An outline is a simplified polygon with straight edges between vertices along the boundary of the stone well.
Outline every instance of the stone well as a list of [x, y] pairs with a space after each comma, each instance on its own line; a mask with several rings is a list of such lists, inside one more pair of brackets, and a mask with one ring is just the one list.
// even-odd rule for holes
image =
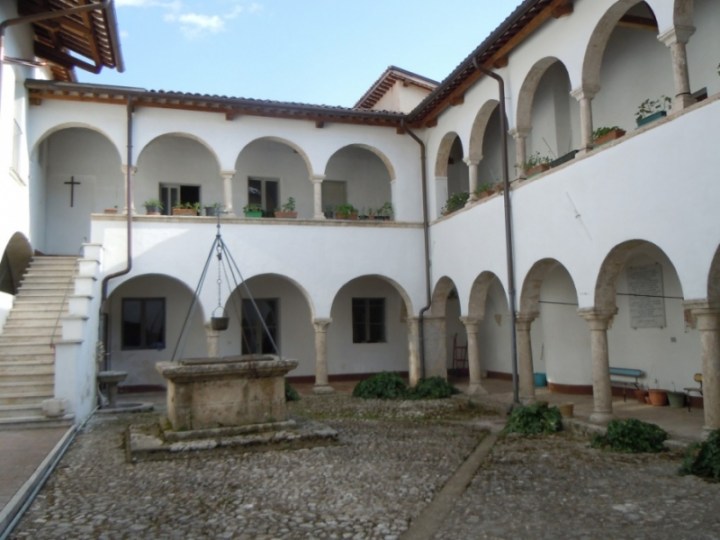
[[288, 418], [285, 396], [284, 376], [297, 366], [297, 361], [270, 355], [247, 355], [230, 357], [185, 359], [178, 362], [162, 362], [157, 364], [157, 369], [167, 381], [167, 414], [173, 430], [177, 431], [209, 429], [281, 422]]

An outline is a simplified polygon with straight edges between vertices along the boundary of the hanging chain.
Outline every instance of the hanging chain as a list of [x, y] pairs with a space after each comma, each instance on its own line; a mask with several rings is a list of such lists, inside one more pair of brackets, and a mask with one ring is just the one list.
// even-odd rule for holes
[[218, 308], [222, 308], [222, 301], [221, 303], [222, 298], [221, 287], [222, 281], [221, 277], [222, 255], [222, 247], [219, 243], [216, 249], [217, 253], [218, 264], [217, 281], [217, 285], [218, 295], [217, 293], [218, 301]]

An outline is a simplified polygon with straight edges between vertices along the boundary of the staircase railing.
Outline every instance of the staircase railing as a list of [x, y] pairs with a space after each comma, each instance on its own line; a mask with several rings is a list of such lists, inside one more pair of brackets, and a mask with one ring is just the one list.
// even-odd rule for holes
[[65, 313], [65, 307], [72, 283], [77, 276], [78, 266], [77, 258], [75, 261], [75, 267], [67, 282], [63, 288], [63, 299], [55, 321], [51, 335], [50, 347], [54, 352], [55, 347], [57, 332], [60, 325], [61, 319]]

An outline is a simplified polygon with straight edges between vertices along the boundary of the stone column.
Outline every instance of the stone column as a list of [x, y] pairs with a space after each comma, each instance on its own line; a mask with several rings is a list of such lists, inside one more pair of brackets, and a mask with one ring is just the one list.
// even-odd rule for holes
[[442, 316], [424, 315], [424, 348], [425, 352], [424, 365], [425, 371], [424, 375], [426, 378], [433, 377], [438, 377], [447, 378], [447, 362], [448, 364], [447, 344], [446, 318]]
[[481, 376], [482, 372], [478, 342], [478, 327], [481, 319], [469, 317], [460, 317], [461, 322], [465, 325], [467, 339], [468, 364], [469, 374], [469, 381], [468, 394], [473, 395], [488, 394], [487, 390], [482, 387], [481, 382]]
[[[128, 181], [127, 183], [128, 166], [124, 163], [121, 167], [123, 176], [124, 196], [123, 213], [128, 214], [127, 199]], [[130, 177], [131, 191], [134, 184], [134, 178], [137, 172], [137, 167], [130, 167]], [[131, 200], [131, 206], [130, 210], [133, 215], [136, 214], [134, 200]]]
[[692, 313], [696, 321], [696, 326], [699, 332], [702, 346], [702, 363], [704, 418], [703, 430], [708, 431], [720, 429], [720, 308], [705, 307], [692, 309]]
[[223, 183], [223, 210], [227, 215], [234, 216], [233, 200], [232, 179], [234, 177], [235, 171], [226, 170], [220, 172]]
[[535, 394], [532, 351], [531, 336], [530, 332], [532, 323], [539, 313], [532, 312], [530, 313], [518, 313], [515, 320], [518, 359], [519, 395], [521, 402], [526, 404], [535, 402]]
[[[448, 178], [445, 176], [436, 176], [435, 181], [436, 214], [434, 217], [442, 216], [442, 208], [444, 207], [449, 196], [448, 187]], [[428, 216], [431, 218], [433, 216]]]
[[591, 332], [591, 349], [593, 384], [593, 412], [590, 417], [590, 421], [595, 423], [604, 424], [611, 420], [613, 415], [612, 406], [612, 391], [609, 370], [609, 358], [607, 336], [607, 330], [617, 309], [610, 311], [597, 310], [593, 308], [579, 310], [579, 314], [587, 321]]
[[412, 388], [419, 382], [421, 375], [421, 371], [419, 349], [419, 318], [415, 317], [407, 317], [406, 321], [408, 333], [408, 368], [409, 384]]
[[515, 170], [516, 178], [526, 178], [525, 169], [524, 165], [527, 158], [527, 137], [529, 134], [529, 129], [516, 128], [510, 131], [510, 134], [513, 138], [515, 142], [516, 155], [515, 156]]
[[219, 343], [220, 331], [214, 330], [208, 325], [206, 328], [206, 333], [208, 348], [208, 356], [211, 358], [219, 357]]
[[327, 329], [332, 321], [329, 317], [326, 319], [314, 319], [313, 323], [315, 331], [315, 352], [316, 356], [315, 365], [315, 383], [313, 391], [317, 394], [322, 394], [331, 393], [334, 391], [328, 382], [327, 342]]
[[479, 159], [474, 159], [468, 158], [464, 160], [468, 167], [469, 175], [469, 193], [470, 195], [466, 204], [466, 206], [479, 199], [476, 193], [478, 185], [478, 169]]
[[691, 26], [676, 26], [657, 37], [661, 42], [670, 48], [672, 57], [675, 96], [672, 107], [673, 112], [680, 111], [694, 103], [691, 93], [689, 78], [686, 45], [690, 37], [695, 31], [695, 27]]
[[580, 154], [585, 153], [592, 149], [593, 138], [592, 137], [593, 130], [592, 109], [592, 100], [600, 88], [592, 88], [584, 87], [572, 91], [571, 95], [578, 100], [580, 108], [580, 122], [581, 144]]
[[322, 206], [322, 183], [325, 177], [324, 175], [314, 175], [309, 178], [313, 185], [313, 219], [325, 219], [325, 217]]

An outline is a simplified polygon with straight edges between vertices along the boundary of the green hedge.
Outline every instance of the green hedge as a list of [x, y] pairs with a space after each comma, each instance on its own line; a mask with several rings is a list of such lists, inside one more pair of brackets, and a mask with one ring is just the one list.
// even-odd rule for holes
[[408, 388], [403, 379], [398, 375], [394, 373], [383, 372], [372, 376], [358, 383], [353, 390], [353, 396], [366, 399], [440, 399], [449, 397], [459, 391], [444, 379], [440, 377], [433, 377], [420, 380], [415, 388]]
[[562, 419], [560, 411], [557, 407], [549, 407], [547, 403], [543, 402], [538, 402], [530, 405], [517, 407], [512, 411], [504, 429], [505, 433], [518, 433], [526, 435], [532, 435], [557, 432], [562, 430]]
[[691, 445], [686, 452], [680, 471], [681, 474], [691, 474], [714, 481], [720, 481], [720, 429], [711, 432], [705, 441]]
[[594, 436], [591, 445], [596, 448], [605, 448], [619, 452], [632, 453], [659, 452], [664, 450], [664, 442], [669, 434], [657, 425], [634, 419], [624, 419], [622, 420], [611, 420], [607, 426], [606, 434]]

